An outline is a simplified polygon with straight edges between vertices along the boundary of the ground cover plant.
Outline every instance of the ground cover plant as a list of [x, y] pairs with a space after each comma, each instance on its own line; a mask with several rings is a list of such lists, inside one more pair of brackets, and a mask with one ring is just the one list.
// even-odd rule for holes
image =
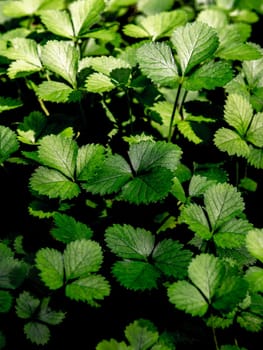
[[1, 221], [0, 256], [0, 349], [36, 348], [53, 349], [73, 345], [77, 348], [100, 350], [174, 350], [199, 348], [222, 350], [258, 350], [263, 339], [263, 233], [262, 218], [263, 120], [263, 70], [262, 25], [263, 1], [231, 0], [197, 1], [155, 0], [0, 0], [0, 133]]

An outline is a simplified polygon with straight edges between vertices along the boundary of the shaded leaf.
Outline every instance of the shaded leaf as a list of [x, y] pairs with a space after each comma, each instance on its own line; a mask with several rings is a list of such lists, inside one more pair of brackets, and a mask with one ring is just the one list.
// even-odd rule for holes
[[18, 150], [19, 149], [19, 145], [16, 136], [15, 132], [13, 131], [8, 127], [0, 125], [0, 164], [1, 164], [9, 158], [11, 154]]
[[27, 339], [28, 339], [33, 343], [37, 344], [38, 345], [43, 345], [47, 344], [50, 338], [50, 331], [48, 327], [44, 324], [40, 324], [42, 323], [32, 321], [25, 324], [24, 329]]

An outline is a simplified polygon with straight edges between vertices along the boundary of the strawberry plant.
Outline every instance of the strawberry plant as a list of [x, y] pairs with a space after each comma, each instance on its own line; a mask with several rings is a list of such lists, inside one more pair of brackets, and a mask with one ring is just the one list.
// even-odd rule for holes
[[0, 0], [0, 164], [2, 213], [0, 247], [0, 349], [12, 349], [23, 346], [28, 349], [65, 347], [70, 344], [98, 350], [170, 350], [200, 347], [218, 350], [255, 350], [262, 341], [263, 321], [263, 233], [261, 213], [263, 154], [263, 51], [260, 33], [263, 17], [263, 1], [231, 0], [160, 1], [152, 0]]

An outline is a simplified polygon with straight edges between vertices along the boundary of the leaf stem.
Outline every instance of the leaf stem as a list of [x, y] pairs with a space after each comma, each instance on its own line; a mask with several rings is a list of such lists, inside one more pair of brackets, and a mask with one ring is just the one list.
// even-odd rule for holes
[[213, 337], [216, 349], [217, 350], [219, 350], [219, 347], [217, 339], [215, 329], [213, 325], [212, 327]]
[[172, 142], [171, 141], [173, 134], [173, 127], [174, 119], [177, 107], [178, 107], [178, 103], [180, 95], [181, 90], [182, 88], [182, 84], [179, 84], [176, 95], [175, 101], [173, 106], [173, 110], [171, 116], [169, 128], [168, 141], [168, 142]]

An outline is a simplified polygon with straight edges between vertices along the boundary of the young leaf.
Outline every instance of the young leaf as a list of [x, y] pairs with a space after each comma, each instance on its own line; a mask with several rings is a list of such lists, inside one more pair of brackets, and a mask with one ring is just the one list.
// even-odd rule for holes
[[40, 276], [42, 280], [50, 289], [54, 290], [58, 289], [63, 286], [64, 282], [64, 270], [63, 255], [58, 251], [54, 249], [50, 248], [42, 248], [36, 253], [36, 257], [35, 259], [36, 263], [36, 267], [40, 270]]
[[143, 17], [139, 20], [138, 24], [128, 24], [124, 26], [123, 31], [125, 35], [138, 38], [151, 38], [152, 41], [154, 41], [161, 38], [170, 36], [173, 30], [177, 27], [186, 23], [187, 19], [186, 12], [182, 10], [175, 10], [173, 11], [165, 12], [161, 12], [157, 14], [146, 16], [148, 17]]
[[142, 325], [137, 321], [133, 322], [133, 323], [128, 325], [125, 329], [125, 335], [131, 346], [134, 349], [146, 350], [152, 347], [157, 341], [159, 337], [158, 331], [154, 331]]
[[113, 265], [112, 272], [115, 277], [120, 284], [126, 288], [134, 291], [139, 290], [143, 290], [157, 288], [157, 279], [161, 276], [157, 269], [149, 263], [140, 261], [130, 261], [118, 261]]
[[126, 259], [130, 259], [145, 260], [151, 253], [153, 249], [154, 245], [154, 237], [150, 232], [145, 230], [141, 228], [136, 229], [129, 225], [125, 225], [121, 226], [116, 224], [112, 226], [107, 228], [105, 234], [105, 239], [106, 243], [110, 250], [118, 256]]
[[137, 49], [136, 54], [137, 60], [139, 64], [140, 68], [145, 75], [151, 79], [154, 83], [159, 84], [165, 86], [175, 86], [178, 82], [178, 71], [173, 55], [171, 48], [165, 43], [161, 42], [162, 43], [147, 43]]
[[49, 135], [42, 138], [39, 145], [38, 152], [39, 158], [41, 162], [47, 166], [57, 170], [69, 178], [74, 179], [76, 163], [78, 149], [77, 144], [74, 140], [61, 134], [57, 135]]
[[152, 257], [154, 261], [154, 265], [163, 272], [166, 276], [172, 276], [179, 279], [183, 278], [187, 273], [187, 268], [191, 260], [192, 254], [191, 252], [183, 248], [182, 244], [179, 243], [170, 239], [166, 239], [158, 243], [153, 252]]
[[75, 35], [76, 37], [83, 36], [88, 31], [91, 26], [98, 22], [101, 14], [105, 7], [105, 3], [104, 0], [78, 0], [71, 3], [68, 8], [70, 13]]
[[76, 74], [77, 76], [78, 66], [79, 54], [77, 49], [73, 45], [71, 41], [67, 41], [49, 40], [43, 47], [41, 51], [41, 59], [44, 66], [49, 70], [53, 72], [58, 75], [64, 79], [75, 89], [77, 85]]
[[24, 319], [28, 319], [32, 318], [34, 314], [38, 307], [39, 307], [40, 303], [39, 299], [33, 297], [29, 292], [25, 291], [21, 293], [20, 293], [17, 299], [16, 300], [16, 313], [18, 317]]
[[64, 264], [66, 279], [68, 281], [76, 278], [80, 278], [85, 277], [91, 273], [98, 271], [102, 263], [103, 258], [102, 251], [100, 246], [97, 242], [83, 239], [68, 243], [63, 255], [64, 260]]
[[31, 321], [31, 322], [26, 323], [24, 327], [24, 331], [27, 338], [28, 339], [33, 343], [34, 343], [38, 345], [44, 345], [49, 342], [50, 336], [50, 331], [48, 327], [44, 324], [42, 324], [38, 322]]
[[224, 277], [225, 273], [224, 266], [220, 260], [212, 255], [208, 254], [200, 254], [193, 259], [189, 266], [188, 271], [189, 277], [196, 287], [201, 290], [203, 294], [210, 303]]
[[208, 188], [204, 195], [204, 201], [210, 222], [214, 231], [218, 228], [223, 224], [236, 216], [241, 214], [244, 209], [244, 203], [242, 198], [240, 194], [236, 188], [226, 183], [220, 184], [220, 183], [212, 186]]
[[92, 233], [93, 233], [90, 227], [89, 227], [85, 224], [75, 220], [74, 218], [65, 214], [57, 213], [54, 216], [54, 222], [56, 226], [50, 230], [51, 233], [54, 238], [65, 243], [69, 243], [72, 241], [84, 239], [89, 239], [92, 237]]
[[70, 199], [77, 196], [80, 192], [80, 189], [78, 185], [60, 172], [56, 170], [50, 169], [46, 167], [40, 166], [35, 171], [32, 175], [30, 179], [30, 188], [42, 195], [49, 196], [47, 197], [51, 198]]
[[46, 11], [42, 11], [40, 17], [42, 22], [46, 27], [49, 31], [57, 35], [71, 39], [75, 38], [74, 37], [74, 32], [72, 24], [71, 19], [68, 12], [64, 11], [54, 10], [44, 10]]
[[86, 277], [78, 279], [74, 281], [66, 286], [66, 296], [74, 300], [80, 300], [86, 302], [95, 307], [99, 306], [97, 300], [101, 300], [110, 294], [110, 286], [107, 280], [103, 277], [99, 275], [90, 275]]
[[17, 140], [16, 135], [9, 127], [6, 127], [1, 125], [0, 128], [0, 164], [1, 164], [7, 160], [10, 156], [13, 153], [19, 149], [19, 145]]
[[211, 27], [204, 23], [200, 22], [192, 22], [194, 23], [189, 23], [182, 27], [177, 28], [173, 33], [171, 37], [171, 40], [175, 47], [177, 52], [182, 72], [183, 75], [187, 75], [191, 69], [200, 63], [213, 56], [219, 44], [218, 36], [215, 30]]
[[193, 316], [204, 316], [208, 309], [208, 305], [205, 299], [198, 289], [186, 281], [179, 281], [172, 284], [168, 287], [168, 295], [169, 301], [173, 304], [179, 309], [191, 314]]

